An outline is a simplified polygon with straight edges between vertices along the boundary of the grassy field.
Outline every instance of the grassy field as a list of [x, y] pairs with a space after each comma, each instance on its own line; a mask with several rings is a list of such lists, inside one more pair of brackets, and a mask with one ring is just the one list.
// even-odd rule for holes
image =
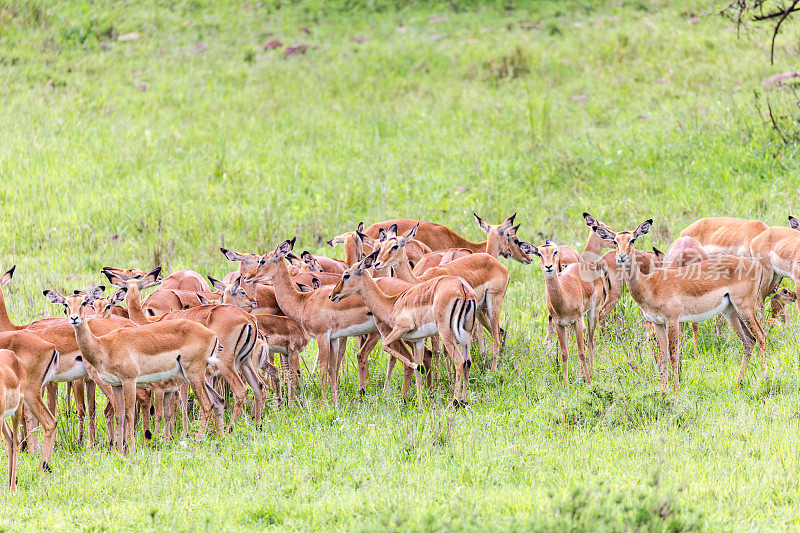
[[[666, 247], [681, 229], [700, 216], [729, 215], [759, 218], [777, 226], [798, 211], [798, 145], [784, 145], [763, 122], [763, 80], [796, 64], [798, 30], [790, 24], [780, 36], [776, 67], [769, 67], [767, 33], [736, 29], [715, 14], [727, 1], [460, 2], [308, 0], [304, 2], [50, 2], [25, 0], [0, 3], [0, 197], [3, 270], [17, 263], [16, 278], [5, 288], [12, 317], [18, 324], [56, 311], [40, 294], [43, 287], [70, 290], [98, 280], [104, 265], [195, 269], [219, 277], [231, 268], [217, 247], [263, 252], [296, 234], [299, 248], [328, 253], [323, 241], [358, 224], [403, 216], [441, 222], [477, 241], [481, 236], [471, 212], [495, 223], [517, 211], [521, 238], [539, 245], [546, 237], [578, 247], [588, 234], [580, 215], [586, 209], [618, 229], [627, 229], [652, 216], [655, 227], [641, 245]], [[422, 410], [381, 393], [385, 356], [374, 353], [368, 395], [359, 401], [351, 353], [338, 409], [319, 405], [319, 382], [306, 380], [303, 407], [268, 411], [259, 430], [245, 421], [226, 439], [156, 445], [122, 458], [102, 447], [87, 449], [76, 445], [75, 423], [61, 412], [52, 475], [39, 481], [34, 456], [21, 458], [19, 493], [0, 495], [0, 530], [252, 530], [275, 529], [400, 530], [579, 530], [795, 529], [800, 522], [800, 368], [796, 322], [770, 330], [769, 353], [777, 368], [765, 382], [757, 360], [741, 389], [734, 384], [742, 349], [733, 334], [703, 323], [699, 346], [684, 335], [684, 386], [679, 394], [663, 396], [636, 305], [626, 296], [598, 343], [595, 385], [561, 389], [552, 346], [545, 345], [544, 290], [539, 268], [507, 262], [512, 276], [502, 322], [509, 333], [505, 360], [494, 374], [480, 362], [470, 384], [470, 408], [456, 412], [446, 408], [449, 384], [439, 383]], [[286, 46], [305, 45], [305, 52], [287, 55]], [[315, 346], [304, 355], [310, 367]]]

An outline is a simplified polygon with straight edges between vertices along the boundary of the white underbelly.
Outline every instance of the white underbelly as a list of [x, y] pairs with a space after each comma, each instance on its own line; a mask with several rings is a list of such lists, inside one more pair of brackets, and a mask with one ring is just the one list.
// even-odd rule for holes
[[76, 361], [76, 362], [70, 369], [60, 374], [56, 374], [52, 377], [52, 381], [59, 382], [69, 382], [87, 377], [88, 375], [83, 361]]
[[719, 314], [730, 305], [730, 300], [728, 296], [724, 296], [720, 304], [716, 307], [704, 313], [693, 315], [689, 315], [681, 316], [679, 320], [681, 322], [699, 322], [707, 320]]
[[276, 353], [282, 355], [289, 355], [288, 350], [284, 347], [280, 346], [270, 345], [269, 350], [270, 353]]
[[408, 341], [416, 341], [424, 339], [434, 335], [439, 334], [435, 323], [431, 322], [420, 327], [403, 335], [401, 339]]
[[176, 363], [175, 367], [168, 371], [157, 373], [141, 375], [136, 379], [137, 384], [140, 383], [150, 383], [161, 382], [172, 378], [178, 375], [180, 371], [180, 365]]
[[351, 337], [365, 335], [370, 333], [376, 329], [375, 320], [372, 318], [366, 322], [336, 331], [331, 334], [331, 339], [335, 339], [345, 337]]
[[58, 356], [56, 356], [52, 362], [51, 366], [49, 367], [47, 372], [43, 380], [42, 385], [46, 385], [52, 381], [54, 381], [56, 375], [58, 363]]

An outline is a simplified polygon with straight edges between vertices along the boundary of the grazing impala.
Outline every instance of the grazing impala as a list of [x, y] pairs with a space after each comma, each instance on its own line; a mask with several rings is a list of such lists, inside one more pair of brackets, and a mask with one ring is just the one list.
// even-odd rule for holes
[[[413, 226], [407, 233], [399, 237], [392, 235], [382, 242], [374, 266], [376, 270], [391, 268], [394, 276], [409, 283], [418, 284], [444, 275], [459, 276], [477, 293], [477, 319], [492, 336], [493, 350], [491, 361], [491, 369], [496, 370], [502, 342], [502, 334], [500, 324], [500, 318], [503, 302], [509, 279], [509, 269], [493, 257], [485, 253], [477, 253], [471, 254], [439, 267], [431, 268], [419, 277], [414, 275], [408, 263], [408, 259], [405, 253], [405, 246], [417, 234], [417, 226]], [[482, 341], [482, 335], [477, 338]]]
[[372, 266], [379, 252], [374, 253], [345, 271], [340, 282], [329, 294], [330, 301], [337, 302], [357, 293], [373, 314], [378, 323], [389, 327], [381, 331], [388, 350], [401, 361], [404, 355], [392, 349], [402, 340], [410, 342], [413, 348], [414, 368], [417, 390], [417, 404], [421, 405], [422, 375], [419, 369], [423, 368], [424, 340], [438, 333], [456, 368], [456, 377], [453, 401], [453, 406], [465, 405], [467, 387], [471, 362], [469, 351], [477, 306], [477, 296], [470, 286], [457, 276], [439, 276], [412, 286], [402, 293], [392, 296], [383, 292], [367, 271]]
[[516, 213], [498, 225], [490, 225], [474, 213], [475, 219], [481, 229], [487, 233], [487, 240], [479, 243], [468, 241], [445, 226], [438, 224], [405, 219], [392, 220], [374, 224], [362, 233], [374, 239], [378, 238], [380, 229], [396, 225], [396, 234], [406, 233], [419, 224], [415, 239], [425, 244], [433, 251], [444, 250], [454, 248], [465, 248], [475, 253], [486, 253], [495, 257], [502, 256], [506, 258], [512, 258], [524, 264], [530, 264], [530, 257], [519, 249], [520, 242], [516, 235], [519, 225], [513, 226]]
[[[375, 319], [360, 298], [346, 298], [335, 303], [328, 299], [332, 287], [321, 287], [317, 290], [306, 293], [299, 291], [291, 278], [285, 256], [291, 251], [295, 240], [285, 240], [277, 246], [275, 250], [264, 255], [259, 261], [244, 277], [245, 282], [271, 281], [274, 285], [276, 297], [281, 310], [317, 340], [320, 366], [327, 374], [330, 383], [332, 400], [336, 404], [338, 397], [338, 371], [341, 360], [338, 354], [340, 340], [348, 337], [365, 335], [375, 331], [376, 327]], [[405, 346], [398, 340], [395, 351], [402, 355], [400, 361], [414, 370], [418, 366], [409, 359], [410, 354]], [[323, 374], [321, 394], [324, 402], [327, 396], [327, 385]], [[365, 356], [366, 344], [359, 349], [359, 361]]]
[[111, 284], [127, 289], [126, 301], [131, 319], [138, 324], [167, 323], [177, 319], [188, 319], [203, 325], [213, 331], [219, 340], [221, 349], [217, 355], [216, 368], [231, 388], [235, 399], [229, 430], [236, 424], [247, 396], [246, 387], [239, 374], [240, 371], [249, 382], [254, 394], [254, 402], [251, 416], [256, 419], [260, 416], [255, 407], [261, 405], [261, 388], [254, 370], [250, 365], [250, 355], [254, 347], [258, 327], [252, 316], [237, 307], [228, 305], [204, 305], [168, 313], [155, 320], [147, 317], [142, 306], [141, 291], [157, 282], [160, 266], [141, 278], [125, 278], [107, 270], [103, 270]]
[[[22, 418], [22, 409], [23, 395], [27, 382], [27, 374], [25, 366], [12, 351], [3, 349], [0, 353], [0, 423], [7, 444], [8, 456], [8, 479], [7, 486], [9, 491], [15, 492], [17, 484], [17, 466], [19, 447], [19, 434]], [[6, 421], [7, 417], [11, 419], [11, 425]]]
[[766, 338], [756, 317], [756, 310], [759, 306], [762, 287], [767, 284], [769, 278], [761, 263], [750, 258], [723, 256], [696, 263], [688, 267], [669, 269], [660, 269], [645, 275], [639, 267], [631, 262], [635, 241], [649, 231], [653, 220], [646, 220], [633, 231], [614, 232], [598, 225], [592, 228], [601, 237], [614, 242], [617, 250], [616, 261], [622, 268], [630, 294], [642, 310], [645, 318], [654, 324], [659, 348], [662, 385], [666, 390], [669, 382], [669, 365], [671, 361], [673, 385], [677, 389], [679, 385], [679, 323], [684, 322], [696, 322], [706, 320], [722, 313], [743, 343], [743, 356], [738, 381], [742, 381], [748, 365], [755, 338], [759, 346], [762, 364], [766, 372]]
[[768, 228], [764, 222], [756, 220], [728, 217], [712, 217], [701, 219], [691, 224], [680, 233], [680, 237], [693, 237], [702, 245], [709, 256], [722, 255], [740, 255], [745, 257], [750, 255], [750, 245], [752, 240]]
[[[587, 384], [590, 384], [593, 376], [594, 350], [594, 333], [598, 323], [599, 313], [607, 294], [602, 260], [592, 264], [571, 264], [559, 271], [558, 262], [559, 246], [548, 242], [539, 247], [533, 247], [533, 253], [540, 257], [541, 268], [545, 277], [545, 288], [548, 311], [556, 329], [561, 353], [561, 361], [564, 387], [568, 387], [568, 351], [566, 335], [566, 327], [573, 327], [580, 364]], [[586, 276], [582, 270], [593, 268], [601, 270], [598, 275]], [[584, 343], [583, 324], [584, 315], [587, 320], [587, 335]], [[588, 364], [585, 352], [588, 351]]]
[[781, 289], [776, 291], [770, 301], [770, 310], [771, 318], [778, 318], [785, 324], [788, 320], [788, 316], [785, 308], [791, 303], [796, 302], [796, 293], [785, 288]]
[[794, 282], [796, 287], [800, 287], [800, 232], [794, 229], [785, 227], [770, 227], [752, 240], [750, 247], [750, 252], [753, 257], [767, 260], [770, 264], [771, 270], [769, 287], [767, 291], [762, 294], [762, 301], [775, 289], [784, 277], [790, 277]]
[[52, 303], [63, 305], [70, 324], [74, 329], [76, 338], [84, 358], [96, 369], [101, 378], [113, 386], [117, 413], [117, 448], [121, 454], [126, 440], [132, 452], [135, 447], [133, 435], [137, 384], [163, 381], [180, 374], [190, 383], [199, 403], [201, 418], [197, 441], [204, 439], [211, 411], [215, 411], [218, 434], [223, 435], [223, 418], [222, 399], [218, 397], [206, 380], [206, 372], [209, 362], [215, 362], [218, 343], [214, 332], [195, 322], [184, 320], [154, 323], [131, 328], [121, 328], [99, 338], [92, 332], [86, 321], [86, 306], [102, 295], [102, 286], [87, 294], [76, 294], [66, 297], [52, 290], [43, 291], [45, 295]]

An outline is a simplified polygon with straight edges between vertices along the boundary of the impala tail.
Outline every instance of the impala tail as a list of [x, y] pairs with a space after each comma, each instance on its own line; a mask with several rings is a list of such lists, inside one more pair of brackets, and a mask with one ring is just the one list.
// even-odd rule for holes
[[462, 290], [463, 298], [457, 298], [454, 302], [453, 308], [451, 314], [451, 326], [458, 343], [463, 346], [469, 346], [472, 340], [472, 333], [475, 323], [476, 303], [475, 299], [468, 297], [462, 285]]

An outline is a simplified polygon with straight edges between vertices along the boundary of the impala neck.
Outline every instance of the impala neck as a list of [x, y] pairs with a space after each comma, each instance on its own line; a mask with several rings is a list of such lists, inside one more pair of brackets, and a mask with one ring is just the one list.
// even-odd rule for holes
[[390, 275], [408, 283], [414, 284], [418, 284], [421, 280], [414, 275], [404, 248], [401, 248], [400, 259], [397, 265], [390, 268]]
[[584, 253], [589, 252], [594, 253], [597, 257], [601, 255], [605, 247], [603, 243], [604, 242], [594, 231], [590, 229], [588, 238], [584, 249]]
[[141, 291], [136, 287], [129, 287], [126, 296], [126, 301], [128, 308], [129, 316], [130, 320], [139, 325], [149, 324], [149, 321], [142, 305]]
[[93, 366], [97, 366], [97, 358], [94, 354], [102, 353], [102, 347], [97, 339], [91, 331], [87, 320], [84, 316], [84, 320], [78, 325], [73, 325], [75, 332], [77, 343], [82, 355], [86, 358], [87, 362]]
[[354, 235], [344, 241], [345, 263], [349, 266], [351, 266], [362, 259], [363, 253], [363, 248], [360, 247], [356, 241], [355, 235]]
[[372, 277], [366, 272], [361, 275], [363, 281], [357, 286], [357, 292], [363, 299], [366, 306], [373, 314], [377, 320], [393, 326], [392, 313], [395, 302], [399, 296], [387, 296], [380, 288]]
[[495, 234], [495, 238], [488, 236], [487, 240], [477, 243], [465, 240], [463, 248], [466, 248], [470, 250], [474, 253], [486, 253], [498, 259], [501, 250], [500, 241], [500, 237]]
[[306, 293], [300, 292], [292, 281], [287, 263], [282, 259], [277, 270], [277, 274], [273, 279], [273, 283], [276, 301], [279, 307], [288, 317], [301, 324], [300, 310], [309, 297], [314, 292]]
[[643, 300], [643, 296], [646, 281], [642, 279], [644, 275], [641, 271], [641, 264], [634, 256], [632, 259], [632, 263], [625, 266], [619, 266], [621, 273], [621, 277], [631, 296], [637, 303]]
[[562, 284], [559, 278], [559, 274], [557, 273], [549, 277], [545, 276], [545, 288], [547, 297], [550, 301], [551, 306], [555, 309], [559, 309], [563, 308], [565, 302]]
[[0, 331], [9, 331], [18, 330], [22, 327], [13, 324], [8, 314], [3, 290], [0, 288]]

